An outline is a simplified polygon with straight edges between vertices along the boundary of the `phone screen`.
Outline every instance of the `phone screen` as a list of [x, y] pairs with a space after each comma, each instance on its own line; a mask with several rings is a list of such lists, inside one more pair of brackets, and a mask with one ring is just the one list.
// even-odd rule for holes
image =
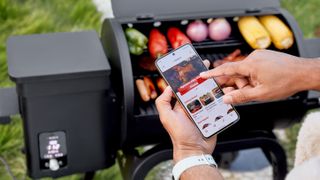
[[224, 94], [214, 79], [204, 79], [199, 76], [200, 73], [207, 70], [201, 58], [190, 44], [187, 44], [183, 46], [157, 60], [156, 65], [159, 71], [163, 77], [172, 88], [176, 96], [185, 109], [189, 116], [194, 122], [204, 137], [209, 137], [220, 132], [233, 124], [239, 120], [239, 116], [232, 105], [224, 104], [222, 98]]

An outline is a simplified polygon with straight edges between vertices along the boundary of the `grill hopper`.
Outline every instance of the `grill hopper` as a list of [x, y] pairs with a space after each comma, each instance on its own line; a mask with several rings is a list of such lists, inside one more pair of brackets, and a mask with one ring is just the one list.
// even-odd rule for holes
[[101, 46], [99, 38], [95, 32], [60, 33], [10, 37], [7, 46], [9, 73], [12, 80], [16, 82], [16, 88], [18, 96], [20, 113], [23, 120], [28, 170], [31, 177], [37, 178], [47, 176], [56, 177], [81, 172], [92, 171], [113, 165], [116, 148], [114, 144], [117, 140], [114, 133], [116, 116], [118, 111], [113, 95], [109, 79], [111, 69]]

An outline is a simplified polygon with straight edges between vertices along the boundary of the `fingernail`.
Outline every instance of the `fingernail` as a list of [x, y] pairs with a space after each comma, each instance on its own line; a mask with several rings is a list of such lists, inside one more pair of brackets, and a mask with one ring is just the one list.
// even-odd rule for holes
[[201, 72], [200, 75], [202, 77], [203, 77], [207, 74], [205, 72]]
[[223, 102], [226, 104], [231, 104], [232, 102], [232, 97], [227, 95], [226, 94], [223, 98]]

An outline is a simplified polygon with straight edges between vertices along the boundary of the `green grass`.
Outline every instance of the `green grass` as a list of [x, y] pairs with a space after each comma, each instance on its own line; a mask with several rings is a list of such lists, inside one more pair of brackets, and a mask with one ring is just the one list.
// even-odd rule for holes
[[26, 1], [18, 0], [0, 0], [0, 86], [8, 86], [12, 85], [7, 75], [5, 45], [6, 40], [9, 36], [13, 35], [28, 34], [41, 33], [56, 32], [77, 31], [88, 29], [94, 29], [99, 32], [101, 24], [100, 19], [100, 15], [96, 10], [94, 6], [90, 0], [56, 0], [52, 1], [44, 0], [30, 0]]
[[[98, 13], [90, 0], [0, 0], [0, 87], [6, 87], [15, 85], [9, 79], [7, 74], [6, 55], [5, 49], [6, 49], [5, 43], [7, 38], [12, 35], [41, 33], [56, 32], [78, 31], [82, 30], [93, 29], [99, 32], [101, 27], [100, 14]], [[24, 178], [26, 170], [25, 163], [25, 158], [21, 151], [23, 146], [22, 123], [20, 117], [14, 117], [10, 125], [0, 125], [0, 156], [5, 158], [12, 168], [14, 175], [20, 179]], [[284, 8], [289, 10], [290, 13], [294, 15], [306, 37], [313, 37], [315, 29], [320, 27], [320, 12], [318, 9], [320, 6], [320, 0], [310, 0], [306, 1], [298, 0], [282, 0], [281, 2]], [[296, 137], [300, 125], [296, 125], [286, 131], [290, 141], [285, 145], [291, 159], [294, 152]], [[121, 179], [117, 165], [107, 170], [99, 171], [94, 179]], [[5, 172], [2, 164], [0, 164], [0, 180], [10, 179]], [[82, 178], [81, 174], [67, 177], [61, 179], [68, 179], [77, 180]]]
[[[93, 29], [99, 32], [101, 25], [101, 15], [97, 12], [95, 7], [90, 0], [0, 0], [0, 87], [7, 87], [15, 85], [10, 80], [7, 74], [6, 51], [6, 40], [9, 36], [14, 35], [42, 33], [79, 31]], [[21, 152], [23, 146], [22, 123], [21, 119], [18, 117], [14, 117], [10, 125], [0, 125], [0, 156], [7, 160], [15, 176], [19, 179], [23, 179], [26, 172], [25, 157]], [[107, 170], [98, 171], [94, 179], [121, 179], [117, 165]], [[10, 179], [5, 170], [4, 166], [0, 163], [0, 179], [3, 180]], [[82, 175], [74, 175], [58, 179], [70, 180], [68, 179], [75, 180], [82, 179]]]
[[318, 28], [320, 27], [320, 21], [319, 16], [320, 18], [320, 12], [318, 8], [320, 5], [320, 1], [318, 0], [310, 0], [306, 1], [302, 0], [282, 0], [281, 2], [283, 7], [286, 9], [294, 16], [303, 32], [304, 36], [309, 38], [314, 36], [314, 31]]

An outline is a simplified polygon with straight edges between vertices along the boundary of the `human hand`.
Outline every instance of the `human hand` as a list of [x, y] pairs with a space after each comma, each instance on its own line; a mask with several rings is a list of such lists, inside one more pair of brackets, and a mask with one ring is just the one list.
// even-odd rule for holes
[[282, 53], [268, 50], [256, 50], [245, 59], [243, 61], [228, 63], [224, 64], [206, 72], [199, 74], [203, 78], [215, 78], [220, 85], [224, 88], [225, 95], [223, 99], [225, 103], [232, 104], [238, 104], [253, 101], [260, 101], [275, 100], [288, 97], [296, 93], [302, 89], [302, 79], [305, 78], [300, 72], [302, 61], [297, 57]]
[[200, 132], [195, 125], [189, 118], [186, 114], [184, 110], [178, 101], [172, 108], [171, 101], [174, 96], [171, 88], [168, 86], [165, 90], [156, 100], [156, 104], [159, 114], [161, 122], [166, 130], [169, 134], [173, 145], [173, 158], [175, 162], [177, 162], [187, 157], [196, 155], [207, 154], [212, 154], [216, 144], [216, 135], [208, 139], [204, 139]]

